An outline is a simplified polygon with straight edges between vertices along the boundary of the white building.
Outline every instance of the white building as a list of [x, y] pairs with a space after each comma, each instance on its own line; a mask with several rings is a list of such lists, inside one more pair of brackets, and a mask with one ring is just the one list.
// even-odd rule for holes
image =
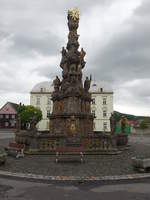
[[[109, 119], [111, 114], [113, 111], [113, 92], [111, 91], [107, 91], [99, 86], [99, 84], [92, 82], [91, 85], [90, 91], [92, 94], [91, 111], [95, 117], [94, 122], [94, 131], [110, 131], [110, 123]], [[49, 119], [47, 118], [47, 114], [52, 112], [53, 107], [53, 103], [51, 99], [51, 95], [53, 90], [53, 84], [47, 81], [46, 82], [42, 82], [35, 85], [31, 91], [30, 94], [30, 104], [41, 109], [43, 117], [43, 119], [39, 122], [38, 127], [38, 129], [42, 131], [50, 129], [49, 128]]]

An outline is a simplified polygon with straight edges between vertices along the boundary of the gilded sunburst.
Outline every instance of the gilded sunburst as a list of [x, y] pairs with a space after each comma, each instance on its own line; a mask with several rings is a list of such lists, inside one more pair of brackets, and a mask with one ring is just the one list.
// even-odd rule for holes
[[68, 11], [69, 15], [74, 19], [72, 20], [76, 20], [79, 19], [79, 12], [78, 8], [73, 8], [73, 9]]

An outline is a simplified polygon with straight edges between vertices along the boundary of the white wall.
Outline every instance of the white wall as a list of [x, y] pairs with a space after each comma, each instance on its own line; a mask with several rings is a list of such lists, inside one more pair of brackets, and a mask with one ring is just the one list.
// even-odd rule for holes
[[[110, 122], [109, 117], [110, 119], [111, 114], [113, 111], [113, 93], [92, 93], [92, 99], [95, 98], [95, 104], [91, 104], [91, 111], [94, 110], [95, 110], [95, 114], [96, 118], [94, 120], [95, 126], [94, 131], [104, 131], [104, 123], [106, 123], [106, 127], [105, 131], [110, 131]], [[103, 99], [105, 98], [106, 100], [106, 104], [103, 104]], [[103, 111], [105, 110], [106, 112], [106, 116], [103, 116]]]
[[[106, 92], [99, 93], [101, 92], [95, 93], [97, 92], [93, 93], [92, 94], [92, 98], [95, 98], [95, 104], [92, 104], [91, 102], [91, 111], [95, 111], [95, 115], [96, 117], [94, 120], [94, 125], [95, 123], [94, 130], [95, 131], [103, 131], [104, 129], [104, 123], [108, 124], [107, 125], [107, 127], [105, 131], [110, 131], [110, 123], [109, 119], [111, 114], [113, 111], [113, 93], [109, 92], [105, 93]], [[51, 93], [43, 93], [45, 92], [39, 93], [33, 93], [32, 91], [30, 98], [30, 104], [41, 109], [43, 115], [43, 119], [39, 122], [37, 126], [38, 130], [48, 130], [49, 128], [49, 120], [47, 117], [47, 111], [49, 110], [51, 114], [52, 113], [53, 105], [52, 100], [50, 104], [48, 104], [48, 96], [49, 98], [51, 97]], [[103, 115], [103, 110], [107, 110], [106, 111], [107, 114], [105, 118]], [[38, 106], [37, 103], [37, 98], [40, 98], [40, 103]], [[103, 104], [103, 99], [106, 98], [106, 105]]]
[[[48, 102], [48, 97], [51, 98], [51, 94], [49, 93], [31, 93], [30, 100], [30, 105], [32, 105], [36, 107], [39, 107], [41, 109], [42, 113], [42, 119], [37, 125], [38, 130], [48, 130], [49, 128], [49, 119], [47, 117], [47, 111], [50, 111], [51, 114], [53, 107], [53, 102], [51, 101], [49, 105]], [[40, 103], [38, 106], [37, 103], [37, 98], [40, 98]]]

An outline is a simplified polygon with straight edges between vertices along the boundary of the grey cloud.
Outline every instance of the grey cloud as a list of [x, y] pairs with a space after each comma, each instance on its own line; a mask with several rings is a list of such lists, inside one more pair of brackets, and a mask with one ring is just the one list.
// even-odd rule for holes
[[44, 76], [50, 79], [55, 79], [53, 78], [57, 75], [61, 76], [61, 68], [57, 65], [47, 65], [45, 66], [40, 66], [34, 71], [38, 72], [39, 75]]
[[[27, 84], [29, 80], [33, 85], [32, 79], [33, 73], [37, 82], [39, 77], [43, 82], [43, 78], [53, 79], [56, 74], [61, 75], [61, 69], [59, 65], [61, 57], [60, 51], [62, 46], [66, 46], [67, 34], [68, 34], [66, 16], [66, 11], [70, 8], [78, 6], [84, 19], [90, 20], [91, 12], [92, 16], [99, 17], [94, 15], [93, 14], [96, 7], [100, 8], [100, 12], [104, 9], [108, 9], [112, 4], [123, 0], [93, 0], [78, 0], [74, 1], [62, 0], [55, 0], [54, 2], [47, 0], [32, 0], [28, 1], [8, 0], [0, 0], [0, 40], [8, 39], [11, 45], [6, 45], [4, 53], [0, 50], [1, 55], [0, 66], [0, 73], [4, 75], [0, 82], [1, 87], [0, 91], [4, 94], [13, 91], [17, 91], [21, 93], [21, 91], [27, 92]], [[125, 22], [120, 27], [121, 30], [116, 31], [112, 38], [105, 46], [101, 46], [98, 35], [94, 38], [95, 44], [90, 45], [88, 39], [84, 40], [85, 44], [82, 44], [87, 52], [86, 60], [87, 62], [84, 72], [84, 76], [87, 75], [92, 74], [94, 80], [106, 81], [121, 95], [118, 97], [124, 101], [121, 91], [127, 92], [126, 97], [126, 101], [130, 101], [134, 104], [134, 98], [138, 98], [140, 102], [148, 102], [149, 94], [149, 87], [145, 88], [143, 79], [144, 80], [149, 78], [150, 70], [149, 64], [150, 60], [149, 51], [150, 53], [150, 42], [149, 38], [150, 32], [150, 22], [149, 18], [150, 8], [150, 4], [149, 0], [141, 0], [141, 5], [137, 8], [135, 10], [132, 16]], [[138, 86], [124, 86], [125, 83], [135, 79], [140, 80]], [[42, 56], [42, 59], [50, 59], [50, 65], [45, 62], [38, 63], [34, 60], [38, 60], [38, 56]], [[27, 73], [25, 74], [31, 77], [24, 78], [22, 84], [20, 76], [24, 76], [26, 70], [30, 70], [31, 73]], [[83, 23], [81, 29], [85, 29], [85, 33], [88, 35], [89, 27], [84, 27]], [[27, 68], [20, 65], [28, 63], [28, 59], [31, 62]], [[51, 61], [51, 56], [58, 57], [57, 61]], [[5, 70], [1, 63], [7, 63]], [[34, 56], [33, 52], [37, 52], [38, 54]], [[128, 29], [123, 29], [125, 25]], [[83, 34], [80, 39], [84, 38]], [[99, 22], [103, 22], [102, 18]]]
[[62, 43], [61, 39], [51, 33], [43, 34], [45, 33], [32, 33], [32, 35], [24, 35], [26, 34], [20, 35], [21, 34], [17, 35], [17, 34], [12, 38], [13, 42], [13, 44], [9, 50], [9, 52], [16, 53], [17, 55], [21, 54], [22, 55], [28, 56], [33, 54], [33, 51], [43, 55], [53, 55], [57, 53], [59, 49], [59, 45]]
[[149, 54], [150, 50], [150, 42], [149, 37], [150, 33], [150, 29], [147, 25], [147, 21], [142, 20], [141, 21], [142, 15], [141, 17], [138, 24], [138, 22], [134, 23], [136, 21], [130, 21], [131, 25], [131, 28], [121, 34], [119, 33], [115, 35], [109, 43], [94, 56], [94, 54], [91, 63], [94, 67], [95, 65], [95, 74], [99, 74], [99, 77], [102, 79], [114, 80], [115, 82], [115, 79], [122, 79], [122, 81], [126, 81], [130, 79], [141, 78], [148, 78], [150, 73], [150, 66], [149, 68], [150, 60]]
[[148, 0], [144, 0], [141, 6], [136, 9], [134, 14], [138, 16], [150, 16], [150, 1]]

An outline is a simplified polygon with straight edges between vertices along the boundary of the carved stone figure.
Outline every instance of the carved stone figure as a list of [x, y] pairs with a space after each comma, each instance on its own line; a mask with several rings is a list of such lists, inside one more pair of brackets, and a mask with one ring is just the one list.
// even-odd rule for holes
[[116, 129], [116, 121], [113, 113], [111, 113], [110, 120], [110, 124], [111, 134], [114, 134]]
[[71, 64], [70, 69], [71, 72], [76, 72], [76, 64]]
[[19, 114], [17, 116], [16, 126], [16, 130], [18, 133], [21, 129], [21, 118]]
[[62, 58], [60, 64], [61, 68], [64, 69], [64, 66], [67, 62], [67, 52], [65, 48], [63, 46], [62, 48], [62, 52], [61, 50]]
[[30, 126], [30, 130], [35, 131], [38, 129], [36, 128], [37, 122], [37, 116], [34, 114], [31, 121]]
[[126, 123], [126, 118], [123, 116], [122, 115], [121, 122], [121, 129], [122, 133], [125, 133]]
[[63, 66], [63, 70], [62, 75], [64, 79], [67, 78], [68, 73], [68, 69], [67, 64], [66, 62]]
[[83, 69], [86, 63], [84, 60], [84, 58], [86, 54], [86, 52], [82, 49], [84, 48], [81, 48], [80, 57], [80, 62]]
[[90, 88], [91, 80], [92, 79], [90, 74], [90, 80], [87, 76], [85, 82], [84, 81], [84, 86], [85, 92], [88, 92]]
[[59, 91], [59, 88], [61, 84], [61, 82], [58, 76], [56, 76], [56, 78], [53, 82], [54, 86], [54, 90], [55, 92]]
[[80, 57], [82, 60], [83, 60], [86, 54], [86, 52], [82, 49], [84, 48], [81, 48]]
[[66, 56], [67, 53], [64, 47], [62, 47], [62, 52], [61, 50], [62, 54], [62, 57]]

